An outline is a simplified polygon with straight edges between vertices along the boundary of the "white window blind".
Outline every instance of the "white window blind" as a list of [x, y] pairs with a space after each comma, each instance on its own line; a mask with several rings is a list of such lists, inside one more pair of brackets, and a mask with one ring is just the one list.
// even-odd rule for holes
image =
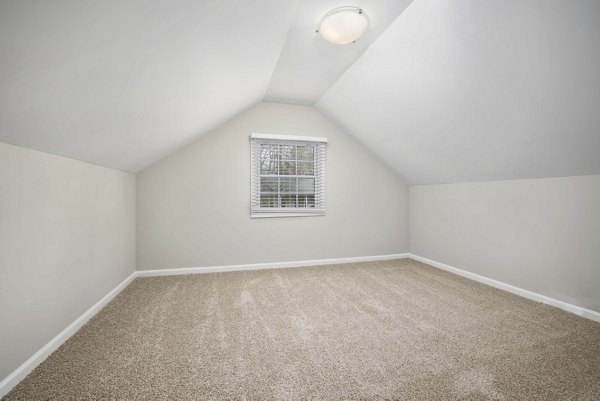
[[275, 217], [275, 215], [288, 215], [325, 214], [325, 172], [326, 138], [288, 136], [261, 134], [251, 134], [251, 212], [253, 217]]

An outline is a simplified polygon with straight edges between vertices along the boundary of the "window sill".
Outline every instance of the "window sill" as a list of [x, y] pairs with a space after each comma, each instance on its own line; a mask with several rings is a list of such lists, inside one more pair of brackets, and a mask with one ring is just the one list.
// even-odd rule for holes
[[306, 217], [325, 216], [325, 212], [303, 212], [299, 213], [289, 212], [256, 212], [251, 214], [250, 216], [252, 219], [257, 218], [271, 218], [292, 217]]

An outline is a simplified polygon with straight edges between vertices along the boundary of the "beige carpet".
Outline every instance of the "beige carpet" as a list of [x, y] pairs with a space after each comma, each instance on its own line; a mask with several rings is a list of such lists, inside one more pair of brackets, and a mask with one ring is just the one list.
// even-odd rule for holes
[[410, 260], [392, 261], [316, 267], [148, 278], [139, 278], [7, 395], [6, 400], [27, 399], [338, 399], [411, 399], [600, 400], [600, 324], [465, 279]]

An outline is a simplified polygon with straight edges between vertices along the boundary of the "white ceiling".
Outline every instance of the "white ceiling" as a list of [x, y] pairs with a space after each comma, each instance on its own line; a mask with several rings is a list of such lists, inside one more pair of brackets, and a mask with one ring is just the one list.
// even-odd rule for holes
[[317, 103], [317, 108], [336, 121], [382, 158], [410, 183], [436, 183], [594, 174], [600, 173], [600, 1], [528, 0], [416, 0]]
[[370, 29], [358, 40], [354, 43], [342, 46], [329, 43], [321, 38], [315, 30], [322, 17], [329, 11], [338, 7], [349, 5], [346, 0], [302, 0], [298, 5], [283, 48], [265, 96], [265, 101], [292, 103], [312, 105], [327, 91], [348, 68], [385, 30], [406, 8], [414, 0], [371, 0], [362, 2], [366, 14], [370, 21]]
[[0, 140], [127, 171], [137, 171], [160, 159], [224, 122], [262, 99], [281, 50], [294, 13], [296, 1], [276, 0], [153, 0], [58, 0], [46, 1], [24, 0], [1, 0], [0, 10]]
[[[600, 173], [600, 2], [596, 0], [414, 0], [371, 0], [357, 3], [334, 0], [101, 0], [1, 0], [0, 5], [0, 140], [135, 173], [187, 144], [261, 100], [313, 104], [376, 153], [411, 183], [427, 183], [557, 176]], [[372, 20], [371, 30], [355, 44], [338, 47], [325, 42], [313, 31], [323, 13], [340, 5], [362, 6]]]

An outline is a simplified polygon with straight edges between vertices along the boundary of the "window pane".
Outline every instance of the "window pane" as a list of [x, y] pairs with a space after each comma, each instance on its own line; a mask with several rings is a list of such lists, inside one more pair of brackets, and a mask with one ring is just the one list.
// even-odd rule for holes
[[265, 160], [269, 159], [276, 160], [277, 158], [278, 150], [277, 145], [267, 144], [260, 144], [260, 158], [261, 160]]
[[278, 190], [278, 178], [271, 178], [261, 177], [260, 180], [260, 191], [263, 192], [277, 192]]
[[279, 153], [279, 159], [282, 160], [296, 160], [296, 146], [294, 145], [279, 145], [278, 149]]
[[303, 195], [299, 194], [298, 197], [298, 207], [305, 208], [314, 208], [315, 206], [315, 195]]
[[280, 178], [280, 191], [283, 192], [296, 192], [296, 179], [294, 178]]
[[310, 146], [298, 146], [297, 151], [297, 160], [301, 160], [312, 161], [314, 160], [314, 147]]
[[279, 202], [278, 195], [276, 194], [261, 194], [260, 199], [260, 207], [279, 207]]
[[314, 194], [315, 190], [315, 179], [313, 178], [299, 178], [298, 181], [298, 193], [305, 194]]
[[281, 195], [281, 199], [282, 207], [295, 208], [296, 206], [296, 195], [290, 195]]
[[314, 175], [314, 162], [297, 162], [297, 175]]
[[278, 167], [277, 158], [278, 150], [277, 145], [267, 144], [260, 144], [259, 158], [260, 168], [260, 174], [268, 174], [270, 175], [278, 173]]
[[267, 160], [261, 160], [260, 163], [260, 174], [265, 175], [277, 175], [278, 173], [278, 162], [274, 160], [270, 159], [265, 159]]
[[282, 175], [295, 175], [296, 173], [296, 162], [294, 161], [280, 161], [279, 164], [279, 174]]

